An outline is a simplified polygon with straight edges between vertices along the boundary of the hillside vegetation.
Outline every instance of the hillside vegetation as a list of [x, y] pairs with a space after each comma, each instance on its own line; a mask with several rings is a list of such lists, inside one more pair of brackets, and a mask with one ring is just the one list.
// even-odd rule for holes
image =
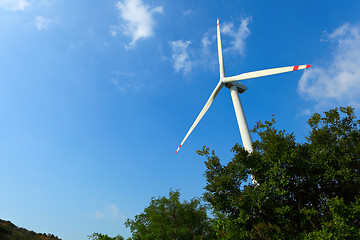
[[0, 218], [0, 239], [3, 240], [62, 240], [56, 236], [52, 235], [54, 234], [37, 233], [33, 231], [30, 231], [26, 229], [18, 227], [9, 221], [1, 220]]

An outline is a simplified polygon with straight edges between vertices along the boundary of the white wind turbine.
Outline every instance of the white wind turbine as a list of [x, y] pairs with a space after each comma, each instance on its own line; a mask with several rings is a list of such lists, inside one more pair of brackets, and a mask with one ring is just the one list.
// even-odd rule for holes
[[[236, 81], [254, 78], [271, 75], [304, 69], [311, 67], [311, 65], [301, 65], [269, 69], [245, 73], [230, 77], [226, 77], [224, 67], [220, 34], [219, 19], [217, 19], [217, 38], [218, 52], [220, 71], [220, 78], [219, 82], [210, 96], [208, 100], [193, 124], [182, 141], [176, 152], [177, 153], [193, 130], [209, 108], [214, 100], [216, 96], [224, 85], [230, 89], [232, 99], [240, 132], [244, 148], [251, 153], [253, 150], [252, 145], [252, 141], [247, 123], [242, 106], [240, 101], [239, 94], [247, 90], [246, 86]], [[256, 182], [252, 176], [253, 182], [257, 183]]]

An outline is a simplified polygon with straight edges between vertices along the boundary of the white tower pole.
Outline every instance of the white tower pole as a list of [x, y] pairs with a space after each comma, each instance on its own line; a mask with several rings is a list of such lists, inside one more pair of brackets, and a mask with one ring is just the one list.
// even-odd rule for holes
[[245, 116], [242, 106], [239, 96], [238, 91], [236, 86], [232, 86], [230, 87], [231, 95], [235, 111], [238, 124], [243, 144], [244, 148], [251, 153], [253, 152], [252, 143], [252, 139], [249, 130], [247, 122]]
[[[233, 86], [230, 87], [231, 95], [233, 103], [240, 132], [244, 148], [250, 153], [254, 152], [253, 151], [252, 144], [252, 140], [248, 126], [245, 116], [244, 112], [240, 99], [237, 87], [233, 85]], [[251, 173], [251, 179], [254, 186], [257, 186], [258, 184], [255, 179], [253, 175]]]

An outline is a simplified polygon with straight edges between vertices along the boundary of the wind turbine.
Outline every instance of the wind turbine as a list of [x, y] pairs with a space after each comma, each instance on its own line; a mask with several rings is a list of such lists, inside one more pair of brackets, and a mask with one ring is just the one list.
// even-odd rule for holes
[[[304, 69], [311, 67], [311, 65], [302, 65], [283, 67], [249, 72], [229, 77], [225, 76], [224, 64], [223, 60], [220, 31], [219, 20], [217, 18], [217, 38], [218, 52], [220, 71], [220, 79], [217, 85], [210, 96], [208, 100], [188, 132], [182, 141], [176, 152], [177, 153], [196, 126], [209, 108], [217, 95], [223, 86], [224, 86], [230, 89], [232, 99], [240, 132], [244, 148], [251, 153], [253, 150], [252, 145], [252, 141], [247, 123], [239, 96], [239, 93], [242, 93], [247, 90], [247, 87], [241, 83], [237, 82], [237, 81], [254, 78], [271, 75], [288, 72]], [[252, 177], [254, 182], [254, 178]]]

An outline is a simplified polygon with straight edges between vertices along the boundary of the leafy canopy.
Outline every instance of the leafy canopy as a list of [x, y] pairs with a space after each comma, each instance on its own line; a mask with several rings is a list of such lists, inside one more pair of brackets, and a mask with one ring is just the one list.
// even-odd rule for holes
[[203, 206], [198, 198], [194, 198], [189, 202], [185, 201], [180, 203], [180, 191], [170, 191], [168, 199], [167, 197], [152, 198], [149, 206], [145, 208], [143, 213], [137, 214], [133, 220], [128, 219], [125, 224], [132, 231], [132, 239], [136, 240], [140, 239], [144, 240], [151, 239], [179, 239], [184, 240], [189, 239], [212, 239], [213, 233], [210, 221], [207, 215], [205, 206]]
[[[275, 128], [275, 120], [256, 123], [253, 132], [259, 134], [260, 140], [253, 142], [254, 152], [250, 154], [237, 144], [233, 147], [234, 157], [231, 161], [224, 165], [220, 163], [220, 159], [215, 155], [214, 151], [210, 154], [209, 148], [205, 147], [197, 153], [207, 157], [205, 175], [207, 182], [204, 197], [211, 205], [214, 212], [218, 216], [214, 224], [219, 239], [357, 239], [360, 234], [360, 140], [359, 120], [355, 117], [353, 107], [341, 107], [340, 111], [336, 108], [325, 112], [323, 116], [315, 113], [308, 121], [311, 130], [304, 143], [297, 143], [293, 134]], [[250, 184], [249, 176], [251, 172], [258, 183], [257, 187]]]
[[124, 240], [124, 238], [122, 236], [118, 235], [114, 237], [109, 237], [106, 233], [105, 235], [100, 233], [93, 233], [93, 234], [88, 236], [89, 239], [92, 240]]

